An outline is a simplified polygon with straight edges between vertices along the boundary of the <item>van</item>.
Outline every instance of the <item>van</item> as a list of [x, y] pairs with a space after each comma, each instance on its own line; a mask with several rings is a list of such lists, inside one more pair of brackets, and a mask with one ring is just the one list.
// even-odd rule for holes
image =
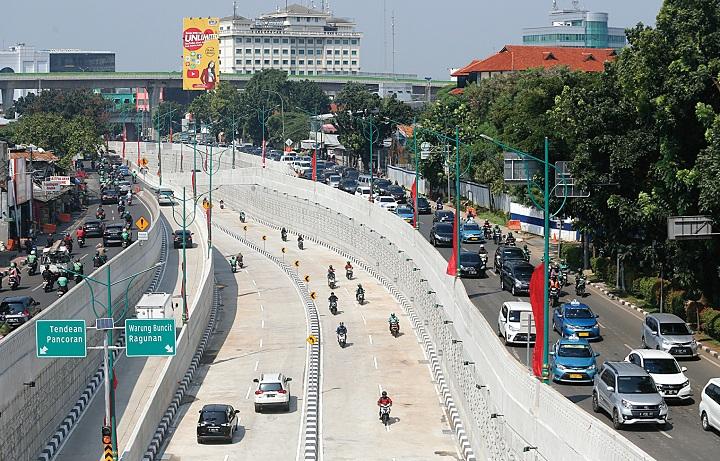
[[371, 179], [370, 175], [362, 174], [360, 175], [359, 175], [357, 180], [359, 184], [364, 185], [370, 185], [370, 181]]
[[157, 193], [158, 205], [174, 205], [174, 193], [173, 189], [160, 187]]
[[289, 164], [291, 164], [296, 161], [296, 157], [295, 156], [287, 155], [283, 155], [280, 160], [284, 163]]
[[[528, 320], [532, 315], [532, 307], [529, 302], [504, 302], [498, 314], [497, 335], [503, 338], [506, 345], [511, 344], [528, 344]], [[534, 344], [536, 336], [535, 321], [533, 320], [530, 326], [530, 334], [529, 343]]]

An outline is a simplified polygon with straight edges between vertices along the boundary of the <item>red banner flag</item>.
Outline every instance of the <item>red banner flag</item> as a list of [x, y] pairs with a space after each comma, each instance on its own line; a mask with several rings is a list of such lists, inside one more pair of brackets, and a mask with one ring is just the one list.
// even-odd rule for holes
[[316, 165], [317, 159], [317, 153], [316, 149], [313, 153], [312, 160], [312, 179], [313, 181], [317, 181], [317, 163]]
[[267, 141], [263, 140], [262, 147], [262, 167], [265, 168], [266, 164], [266, 142]]
[[544, 351], [543, 349], [544, 339], [544, 312], [545, 268], [544, 264], [540, 264], [535, 268], [531, 277], [530, 286], [530, 299], [532, 307], [533, 317], [536, 330], [536, 338], [534, 346], [532, 366], [534, 375], [542, 378], [542, 371]]
[[459, 216], [456, 212], [454, 217], [453, 238], [453, 249], [451, 257], [448, 262], [446, 274], [453, 276], [457, 276], [457, 262], [456, 257], [458, 249], [458, 244], [457, 235], [459, 227]]
[[413, 212], [413, 226], [417, 225], [418, 214], [417, 205], [417, 187], [416, 182], [413, 182], [411, 189], [411, 197], [414, 214]]

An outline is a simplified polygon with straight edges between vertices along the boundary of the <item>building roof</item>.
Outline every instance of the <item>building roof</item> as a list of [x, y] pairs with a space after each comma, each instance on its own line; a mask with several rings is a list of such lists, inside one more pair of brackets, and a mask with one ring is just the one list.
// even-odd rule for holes
[[233, 21], [231, 20], [238, 21], [250, 21], [249, 19], [239, 15], [234, 16], [232, 15], [224, 17], [223, 17], [219, 20], [224, 21]]
[[[55, 162], [60, 159], [51, 152], [45, 152], [33, 151], [32, 154], [32, 160], [40, 162]], [[10, 152], [10, 159], [16, 159], [23, 158], [29, 160], [30, 158], [30, 152], [25, 151], [21, 152]]]
[[471, 63], [457, 70], [451, 74], [452, 77], [463, 76], [469, 75], [469, 69], [480, 61], [480, 60], [475, 59], [471, 61]]
[[328, 14], [316, 9], [309, 8], [298, 4], [292, 4], [285, 8], [280, 8], [276, 11], [271, 12], [261, 15], [261, 17], [272, 16], [276, 16], [279, 14], [304, 15], [330, 16]]
[[516, 71], [534, 68], [547, 68], [559, 66], [566, 66], [572, 70], [591, 72], [602, 72], [604, 68], [604, 63], [615, 59], [617, 55], [615, 49], [603, 48], [583, 48], [507, 45], [497, 53], [483, 60], [473, 62], [452, 74], [454, 76], [465, 76], [471, 73], [486, 72]]

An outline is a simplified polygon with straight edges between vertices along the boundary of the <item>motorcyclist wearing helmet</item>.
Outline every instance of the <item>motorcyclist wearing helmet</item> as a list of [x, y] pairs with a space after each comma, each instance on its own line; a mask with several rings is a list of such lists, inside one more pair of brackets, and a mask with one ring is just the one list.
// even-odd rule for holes
[[[392, 401], [387, 392], [386, 391], [382, 391], [381, 396], [377, 401], [377, 405], [381, 408], [384, 406], [387, 406], [392, 407]], [[382, 411], [380, 408], [379, 415], [379, 419], [382, 419]]]
[[353, 267], [350, 261], [347, 261], [346, 266], [345, 264], [345, 268], [346, 272], [348, 270], [352, 271], [353, 269]]
[[331, 305], [334, 303], [337, 305], [338, 297], [333, 293], [335, 292], [331, 292], [331, 294], [328, 299], [328, 300]]
[[487, 249], [485, 248], [483, 244], [481, 244], [478, 251], [478, 255], [487, 255], [488, 253]]
[[334, 281], [335, 279], [335, 270], [331, 264], [328, 269], [327, 277], [330, 282], [330, 280]]
[[392, 333], [392, 328], [393, 324], [398, 324], [399, 326], [399, 320], [396, 315], [395, 313], [391, 313], [391, 314], [388, 320], [389, 324], [389, 329]]
[[340, 322], [337, 328], [336, 329], [336, 333], [338, 336], [343, 335], [347, 335], [347, 329], [343, 322]]
[[512, 232], [509, 231], [506, 237], [506, 244], [511, 245], [515, 244], [516, 240], [512, 233]]

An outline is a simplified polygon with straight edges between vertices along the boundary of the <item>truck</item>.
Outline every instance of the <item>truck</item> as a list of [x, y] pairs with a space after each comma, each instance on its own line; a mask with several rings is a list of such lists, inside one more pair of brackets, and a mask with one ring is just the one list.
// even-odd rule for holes
[[152, 319], [173, 318], [174, 314], [170, 294], [161, 292], [145, 293], [143, 295], [136, 305], [136, 317], [139, 319]]

